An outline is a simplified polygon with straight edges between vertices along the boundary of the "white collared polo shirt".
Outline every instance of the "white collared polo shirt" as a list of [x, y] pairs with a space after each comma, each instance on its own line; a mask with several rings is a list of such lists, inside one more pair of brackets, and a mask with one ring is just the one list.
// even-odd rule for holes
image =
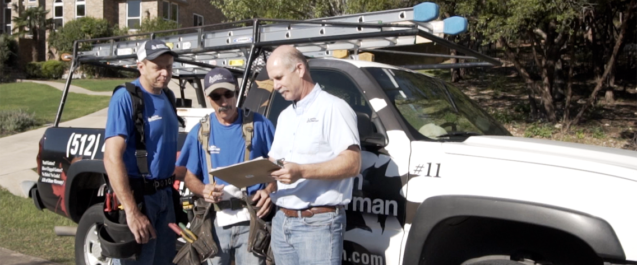
[[[356, 115], [349, 105], [343, 100], [322, 90], [317, 82], [313, 89], [306, 97], [283, 110], [278, 118], [273, 144], [269, 153], [270, 157], [300, 164], [312, 164], [325, 162], [333, 159], [352, 145], [360, 146]], [[314, 206], [327, 206], [346, 205], [351, 201], [353, 184], [353, 177], [340, 180], [323, 180], [301, 179], [291, 184], [285, 184], [278, 182], [278, 190], [270, 196], [277, 206], [290, 209], [302, 209]]]

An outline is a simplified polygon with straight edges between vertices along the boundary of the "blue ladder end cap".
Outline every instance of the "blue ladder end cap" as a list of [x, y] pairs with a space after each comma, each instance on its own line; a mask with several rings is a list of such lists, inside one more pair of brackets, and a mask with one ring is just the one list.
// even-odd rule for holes
[[452, 35], [456, 35], [464, 32], [467, 31], [468, 27], [468, 20], [464, 17], [457, 16], [453, 16], [443, 20], [443, 33], [445, 34]]
[[439, 14], [439, 7], [436, 3], [428, 2], [424, 2], [417, 5], [413, 7], [414, 15], [414, 21], [425, 22], [427, 22], [438, 18]]

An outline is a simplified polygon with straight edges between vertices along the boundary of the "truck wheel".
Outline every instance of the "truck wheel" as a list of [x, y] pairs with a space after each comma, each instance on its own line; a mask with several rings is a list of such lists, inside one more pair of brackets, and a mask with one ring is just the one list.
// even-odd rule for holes
[[79, 222], [75, 238], [75, 262], [79, 265], [100, 265], [104, 264], [111, 265], [111, 258], [102, 257], [101, 252], [102, 252], [98, 238], [98, 232], [96, 228], [96, 223], [103, 223], [103, 204], [99, 203], [90, 207], [82, 216]]

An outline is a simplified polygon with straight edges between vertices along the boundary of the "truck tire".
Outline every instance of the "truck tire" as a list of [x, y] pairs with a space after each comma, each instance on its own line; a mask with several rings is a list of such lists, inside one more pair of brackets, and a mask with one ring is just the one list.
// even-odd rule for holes
[[90, 207], [82, 216], [79, 222], [75, 238], [75, 262], [79, 265], [94, 265], [111, 264], [111, 259], [109, 258], [102, 257], [101, 252], [102, 252], [98, 238], [98, 232], [96, 228], [96, 223], [103, 223], [103, 204], [99, 203]]

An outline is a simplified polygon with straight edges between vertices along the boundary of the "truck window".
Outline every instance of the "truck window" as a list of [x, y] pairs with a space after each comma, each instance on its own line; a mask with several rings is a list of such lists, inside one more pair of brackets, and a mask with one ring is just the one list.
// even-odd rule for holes
[[[315, 69], [317, 70], [311, 70], [312, 79], [321, 86], [323, 90], [346, 101], [359, 116], [365, 114], [370, 118], [372, 114], [371, 108], [354, 82], [342, 72], [331, 70]], [[278, 93], [274, 93], [274, 97], [272, 101], [272, 106], [267, 116], [267, 117], [276, 127], [277, 120], [280, 113], [292, 103], [287, 101]]]
[[409, 125], [422, 135], [431, 139], [437, 139], [441, 136], [452, 134], [467, 133], [485, 135], [510, 135], [510, 133], [458, 89], [439, 80], [414, 72], [396, 69], [369, 67], [365, 68], [381, 87], [391, 102]]

